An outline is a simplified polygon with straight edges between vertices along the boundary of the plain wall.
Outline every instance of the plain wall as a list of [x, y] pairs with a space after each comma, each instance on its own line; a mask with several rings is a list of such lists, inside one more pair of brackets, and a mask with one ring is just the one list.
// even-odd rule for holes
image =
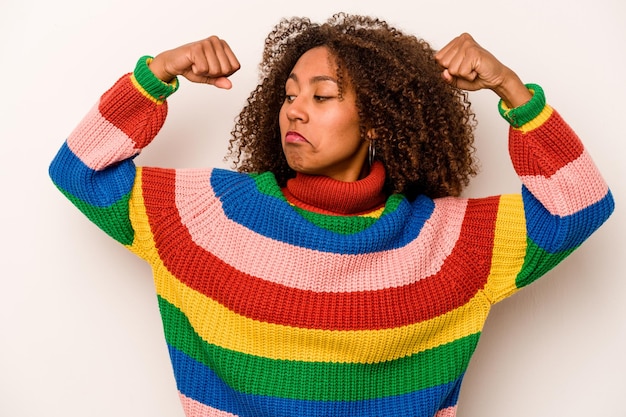
[[[156, 53], [215, 33], [228, 41], [244, 66], [232, 79], [235, 88], [226, 92], [182, 80], [180, 91], [170, 99], [170, 116], [156, 141], [137, 159], [139, 164], [175, 167], [228, 166], [222, 160], [234, 119], [257, 80], [257, 69], [265, 35], [281, 17], [308, 16], [319, 21], [340, 10], [378, 16], [431, 42], [437, 49], [465, 30], [525, 80], [543, 85], [548, 99], [580, 135], [611, 187], [618, 205], [613, 217], [572, 256], [542, 279], [494, 308], [466, 377], [460, 400], [459, 417], [623, 416], [626, 366], [625, 197], [624, 70], [626, 66], [626, 4], [622, 0], [420, 1], [319, 0], [312, 2], [197, 1], [167, 2], [159, 0], [87, 1], [2, 0], [0, 7], [0, 70], [2, 93], [0, 104], [2, 244], [0, 274], [0, 417], [182, 416], [166, 349], [149, 268], [85, 219], [54, 187], [47, 174], [48, 165], [65, 138], [106, 89], [123, 73], [131, 71], [139, 55]], [[467, 191], [471, 197], [519, 191], [519, 186], [506, 153], [507, 126], [496, 111], [497, 97], [489, 91], [470, 94], [479, 122], [477, 143], [482, 172]]]

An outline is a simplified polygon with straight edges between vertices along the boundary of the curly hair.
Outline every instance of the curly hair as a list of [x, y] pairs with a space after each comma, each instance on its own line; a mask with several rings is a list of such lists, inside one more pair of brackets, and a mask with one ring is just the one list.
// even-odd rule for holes
[[322, 24], [313, 23], [307, 18], [282, 19], [266, 37], [262, 61], [259, 66], [260, 82], [249, 97], [233, 128], [227, 158], [232, 160], [235, 168], [241, 172], [272, 172], [282, 187], [295, 173], [289, 166], [282, 150], [278, 115], [285, 98], [284, 86], [297, 60], [307, 51], [318, 46], [326, 46], [335, 59], [341, 89], [346, 77], [355, 90], [362, 135], [373, 129], [375, 136], [374, 144], [376, 159], [382, 162], [386, 170], [385, 190], [388, 194], [401, 193], [412, 199], [421, 194], [431, 197], [458, 196], [477, 172], [473, 146], [475, 119], [466, 93], [445, 82], [441, 76], [441, 69], [434, 59], [435, 52], [426, 41], [405, 33], [376, 18], [339, 13]]

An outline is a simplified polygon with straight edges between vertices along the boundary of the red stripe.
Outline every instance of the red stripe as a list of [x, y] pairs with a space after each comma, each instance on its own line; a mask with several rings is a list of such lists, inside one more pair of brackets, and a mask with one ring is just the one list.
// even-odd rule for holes
[[103, 117], [122, 131], [136, 143], [136, 148], [141, 149], [149, 144], [161, 128], [167, 115], [167, 103], [156, 104], [141, 93], [133, 84], [128, 73], [119, 79], [110, 90], [104, 93], [99, 102], [99, 110]]
[[[483, 227], [487, 218], [493, 225], [490, 232], [481, 232], [484, 228], [473, 227], [467, 219], [464, 223], [461, 234], [462, 238], [438, 274], [406, 286], [375, 291], [343, 293], [322, 293], [296, 289], [273, 283], [242, 273], [196, 245], [181, 222], [174, 203], [175, 174], [173, 170], [144, 168], [142, 182], [147, 213], [160, 257], [170, 272], [186, 285], [218, 302], [235, 312], [251, 319], [302, 328], [347, 330], [391, 328], [415, 323], [433, 318], [467, 303], [484, 284], [490, 269], [490, 249], [493, 238], [498, 199], [494, 198], [473, 201], [468, 208], [468, 217], [480, 218]], [[483, 253], [476, 253], [480, 248], [485, 248]]]
[[584, 151], [583, 145], [577, 135], [554, 109], [552, 114], [541, 126], [527, 133], [511, 128], [509, 147], [511, 152], [511, 158], [516, 171], [520, 176], [533, 176], [538, 175], [549, 177], [564, 166], [578, 158]]

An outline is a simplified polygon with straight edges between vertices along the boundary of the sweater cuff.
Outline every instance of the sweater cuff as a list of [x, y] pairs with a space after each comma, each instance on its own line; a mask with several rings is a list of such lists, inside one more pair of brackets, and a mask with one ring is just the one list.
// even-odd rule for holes
[[179, 85], [178, 79], [176, 78], [169, 83], [164, 82], [155, 76], [148, 66], [153, 58], [149, 56], [143, 56], [138, 61], [134, 70], [134, 77], [142, 88], [152, 97], [157, 100], [164, 100], [172, 94], [178, 89]]
[[546, 105], [545, 95], [543, 90], [538, 84], [526, 84], [526, 86], [533, 95], [533, 97], [526, 103], [518, 107], [512, 108], [507, 107], [503, 100], [500, 100], [498, 108], [502, 117], [510, 123], [513, 127], [518, 128], [533, 120], [535, 118], [540, 114]]

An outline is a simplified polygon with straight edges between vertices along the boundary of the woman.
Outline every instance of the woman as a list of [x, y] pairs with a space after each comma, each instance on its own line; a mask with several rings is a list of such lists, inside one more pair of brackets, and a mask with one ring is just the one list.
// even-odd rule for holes
[[[152, 265], [166, 339], [183, 407], [188, 416], [454, 416], [462, 380], [491, 306], [537, 279], [574, 250], [607, 219], [613, 209], [612, 195], [574, 132], [546, 102], [540, 86], [523, 84], [515, 73], [482, 48], [468, 35], [461, 35], [435, 54], [428, 44], [372, 18], [338, 14], [322, 25], [303, 19], [282, 20], [266, 39], [260, 82], [237, 120], [229, 150], [238, 172], [216, 169], [177, 170], [134, 166], [132, 159], [154, 138], [164, 122], [168, 96], [178, 89], [178, 76], [227, 89], [232, 85], [228, 77], [239, 69], [239, 62], [225, 41], [213, 37], [140, 59], [133, 73], [123, 76], [68, 138], [49, 169], [54, 182], [93, 222]], [[476, 170], [473, 158], [473, 114], [462, 90], [492, 89], [500, 98], [499, 111], [511, 125], [509, 138], [512, 163], [523, 184], [521, 194], [470, 199], [458, 197]]]

